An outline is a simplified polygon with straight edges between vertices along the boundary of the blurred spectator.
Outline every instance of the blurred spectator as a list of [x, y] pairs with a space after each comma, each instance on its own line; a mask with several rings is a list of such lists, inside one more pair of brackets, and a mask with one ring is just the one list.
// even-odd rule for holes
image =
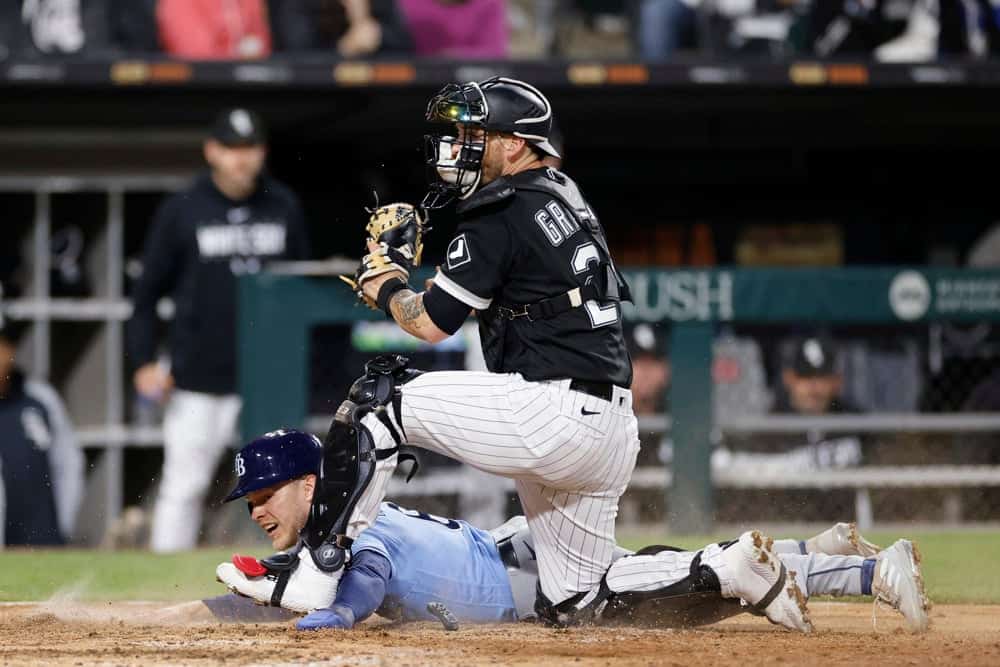
[[153, 15], [154, 0], [7, 0], [0, 4], [0, 60], [5, 57], [23, 59], [28, 58], [94, 54], [115, 48], [131, 52], [155, 50], [157, 45]]
[[554, 24], [553, 41], [550, 48], [553, 54], [572, 59], [581, 58], [627, 58], [631, 52], [625, 0], [555, 0], [555, 6], [548, 20]]
[[503, 59], [507, 57], [509, 45], [509, 30], [504, 0], [398, 0], [413, 39], [416, 55], [461, 58]]
[[[726, 445], [715, 450], [712, 460], [713, 470], [733, 469], [756, 470], [761, 474], [781, 475], [806, 473], [811, 470], [854, 466], [860, 464], [862, 457], [861, 442], [857, 436], [849, 435], [830, 438], [818, 429], [803, 429], [805, 435], [763, 434], [745, 438], [727, 438]], [[794, 341], [789, 354], [784, 361], [781, 376], [783, 386], [771, 411], [775, 414], [810, 416], [853, 413], [858, 412], [841, 395], [843, 381], [836, 349], [831, 341], [823, 337], [809, 337]]]
[[748, 415], [762, 415], [768, 412], [773, 403], [773, 393], [768, 387], [762, 351], [757, 341], [750, 336], [738, 336], [728, 327], [722, 327], [713, 344], [713, 356], [712, 371], [714, 394], [713, 406], [716, 415], [730, 417]]
[[[244, 109], [231, 109], [220, 114], [203, 149], [210, 171], [198, 178], [190, 188], [167, 199], [158, 210], [143, 255], [144, 270], [134, 290], [134, 313], [128, 328], [128, 349], [136, 369], [133, 382], [139, 395], [160, 402], [169, 397], [164, 416], [165, 462], [154, 516], [151, 546], [156, 551], [174, 551], [194, 547], [198, 539], [204, 498], [212, 480], [218, 460], [234, 436], [241, 403], [236, 391], [236, 275], [259, 272], [264, 261], [279, 259], [304, 259], [308, 254], [307, 234], [299, 200], [286, 186], [262, 172], [267, 152], [264, 128], [258, 115]], [[171, 371], [156, 359], [157, 302], [163, 295], [171, 295], [177, 307], [170, 335]]]
[[[911, 14], [915, 9], [912, 2], [896, 0], [814, 0], [810, 4], [803, 28], [804, 50], [820, 57], [853, 56], [871, 54], [882, 45], [903, 35], [908, 26]], [[923, 42], [922, 32], [918, 41]]]
[[940, 30], [937, 40], [937, 56], [971, 56], [981, 58], [1000, 52], [1000, 11], [991, 0], [960, 0], [956, 2], [941, 2], [939, 6], [939, 18]]
[[62, 545], [72, 537], [84, 484], [84, 456], [78, 445], [72, 426], [62, 402], [53, 388], [40, 380], [28, 379], [16, 365], [16, 349], [10, 332], [0, 326], [0, 530], [0, 545]]
[[266, 58], [270, 55], [272, 47], [266, 0], [159, 0], [156, 7], [156, 16], [160, 41], [165, 52], [174, 57], [195, 60], [233, 60]]
[[875, 51], [876, 58], [883, 62], [920, 62], [929, 61], [941, 56], [985, 58], [1000, 52], [1000, 12], [995, 1], [987, 0], [914, 0], [903, 33], [894, 39], [879, 46]]
[[[667, 336], [651, 323], [636, 323], [630, 327], [626, 326], [626, 341], [633, 368], [633, 378], [631, 387], [634, 413], [639, 417], [654, 416], [669, 412], [667, 393], [671, 380], [671, 370], [667, 349]], [[640, 452], [638, 458], [638, 465], [650, 465], [656, 463], [663, 447], [669, 447], [669, 431], [664, 433], [653, 431], [640, 430]]]
[[8, 0], [0, 4], [0, 42], [9, 56], [21, 58], [35, 56], [80, 54], [95, 38], [95, 33], [101, 32], [100, 27], [103, 21], [103, 7], [100, 3], [77, 0]]
[[[880, 45], [875, 50], [875, 55], [878, 60], [884, 62], [923, 62], [933, 60], [937, 55], [939, 48], [941, 25], [941, 4], [936, 0], [915, 0], [912, 4], [904, 31], [897, 37]], [[946, 0], [943, 4], [957, 9], [955, 15], [962, 16], [963, 11], [957, 6], [963, 3]], [[977, 0], [972, 0], [966, 4], [975, 5]], [[972, 19], [978, 24], [978, 17]]]
[[276, 52], [335, 52], [344, 57], [411, 53], [413, 49], [411, 38], [395, 0], [269, 0]]
[[635, 0], [633, 11], [633, 30], [638, 54], [642, 59], [653, 61], [667, 59], [679, 50], [692, 49], [697, 46], [697, 10], [702, 0]]
[[633, 397], [633, 407], [636, 415], [652, 415], [667, 411], [666, 392], [670, 383], [671, 371], [665, 345], [665, 339], [657, 336], [653, 326], [647, 323], [638, 323], [630, 330], [627, 340], [633, 368], [633, 379], [631, 389]]
[[782, 370], [782, 380], [784, 391], [780, 393], [772, 411], [776, 413], [811, 415], [854, 413], [859, 411], [847, 404], [841, 394], [843, 386], [843, 377], [837, 367], [836, 351], [830, 341], [820, 337], [810, 337], [795, 343], [791, 360], [785, 363]]

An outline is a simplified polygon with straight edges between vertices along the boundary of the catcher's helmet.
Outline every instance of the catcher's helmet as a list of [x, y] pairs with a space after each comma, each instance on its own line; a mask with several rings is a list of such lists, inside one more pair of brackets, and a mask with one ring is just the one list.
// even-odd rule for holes
[[[488, 131], [509, 133], [524, 139], [541, 152], [557, 158], [562, 157], [549, 140], [552, 129], [552, 110], [547, 98], [536, 88], [525, 82], [504, 77], [494, 77], [481, 82], [447, 85], [429, 101], [425, 119], [435, 123], [459, 124]], [[453, 158], [453, 147], [458, 140], [453, 136], [425, 135], [425, 150], [430, 190], [423, 203], [424, 208], [433, 209], [443, 207], [456, 197], [463, 199], [469, 197], [479, 186], [485, 139], [472, 137], [467, 133], [463, 139], [458, 156]]]
[[223, 502], [228, 502], [239, 498], [251, 492], [308, 474], [316, 474], [319, 470], [323, 448], [320, 440], [316, 436], [296, 430], [277, 430], [265, 434], [246, 445], [235, 455], [235, 468], [238, 478], [236, 486]]

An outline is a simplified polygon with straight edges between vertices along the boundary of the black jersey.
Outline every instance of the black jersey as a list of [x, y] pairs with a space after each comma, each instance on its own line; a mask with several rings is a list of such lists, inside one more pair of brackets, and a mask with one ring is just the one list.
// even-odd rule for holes
[[517, 372], [530, 380], [571, 378], [629, 386], [631, 382], [631, 364], [624, 341], [619, 302], [590, 300], [548, 318], [507, 317], [503, 309], [515, 309], [569, 292], [593, 280], [602, 260], [607, 260], [602, 229], [595, 223], [596, 232], [582, 225], [568, 204], [557, 195], [533, 186], [549, 178], [578, 193], [575, 184], [562, 174], [551, 170], [531, 170], [494, 181], [458, 206], [459, 224], [431, 290], [439, 289], [477, 311], [486, 364], [491, 372]]
[[156, 359], [156, 303], [166, 293], [173, 297], [177, 308], [170, 333], [172, 371], [178, 388], [213, 394], [227, 394], [236, 391], [236, 327], [237, 309], [236, 276], [258, 272], [267, 261], [308, 258], [308, 240], [302, 211], [297, 197], [288, 187], [263, 174], [254, 193], [244, 201], [232, 201], [219, 191], [206, 172], [189, 189], [171, 196], [160, 206], [145, 245], [143, 274], [133, 290], [134, 314], [127, 329], [130, 360], [136, 367]]

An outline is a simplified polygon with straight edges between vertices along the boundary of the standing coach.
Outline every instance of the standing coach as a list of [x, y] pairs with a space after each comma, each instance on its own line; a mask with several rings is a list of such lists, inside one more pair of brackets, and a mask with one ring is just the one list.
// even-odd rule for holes
[[[305, 259], [308, 254], [308, 241], [300, 201], [289, 188], [263, 172], [267, 152], [265, 130], [261, 119], [251, 110], [236, 108], [220, 113], [203, 147], [208, 169], [187, 189], [168, 198], [158, 209], [143, 252], [143, 273], [133, 292], [134, 313], [126, 332], [136, 391], [147, 399], [166, 401], [164, 420], [165, 459], [152, 528], [151, 546], [154, 551], [168, 552], [192, 548], [197, 544], [204, 499], [221, 454], [233, 438], [242, 401], [236, 393], [236, 280], [239, 275], [258, 272], [266, 261]], [[177, 306], [169, 337], [170, 368], [157, 360], [157, 301], [168, 294]]]

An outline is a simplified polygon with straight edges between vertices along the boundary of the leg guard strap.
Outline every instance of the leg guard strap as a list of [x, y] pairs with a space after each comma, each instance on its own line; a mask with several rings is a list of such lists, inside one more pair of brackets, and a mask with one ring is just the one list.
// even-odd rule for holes
[[749, 610], [758, 615], [765, 615], [765, 610], [775, 599], [782, 591], [786, 582], [787, 576], [787, 571], [784, 564], [781, 563], [779, 575], [777, 580], [767, 593], [761, 600], [754, 604], [748, 604]]

